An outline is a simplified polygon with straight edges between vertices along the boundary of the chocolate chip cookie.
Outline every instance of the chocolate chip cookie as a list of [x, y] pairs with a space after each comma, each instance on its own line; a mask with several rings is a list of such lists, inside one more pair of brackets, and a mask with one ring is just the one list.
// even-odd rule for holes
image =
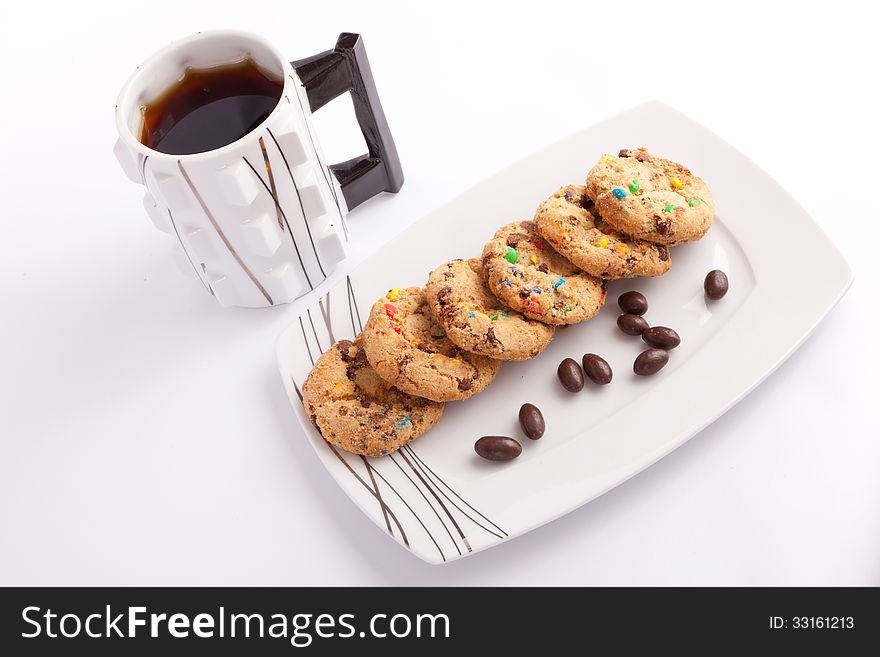
[[369, 364], [364, 348], [362, 339], [359, 335], [354, 341], [344, 340], [337, 342], [319, 358], [302, 387], [303, 402], [306, 412], [327, 442], [346, 451], [367, 456], [379, 456], [391, 453], [432, 428], [442, 416], [443, 404], [412, 396], [398, 390], [381, 379]]
[[583, 185], [568, 185], [561, 188], [538, 207], [534, 219], [537, 231], [560, 253], [580, 269], [605, 281], [637, 276], [660, 276], [670, 269], [671, 263], [669, 249], [664, 245], [642, 240], [635, 240], [619, 231], [603, 220]]
[[391, 290], [374, 304], [363, 332], [364, 350], [370, 363], [382, 379], [404, 392], [438, 402], [466, 399], [483, 390], [494, 378], [500, 369], [501, 361], [464, 351], [447, 338], [445, 330], [431, 317], [423, 288], [412, 287]]
[[444, 329], [449, 339], [464, 350], [502, 360], [525, 360], [535, 356], [548, 346], [554, 335], [555, 327], [541, 322], [530, 320], [521, 314], [502, 305], [485, 284], [482, 277], [481, 261], [477, 259], [449, 261], [431, 272], [426, 288], [426, 297], [431, 314]]
[[503, 226], [485, 246], [482, 255], [482, 264], [484, 279], [490, 289], [502, 303], [523, 313], [527, 318], [555, 325], [579, 323], [596, 315], [605, 302], [605, 285], [601, 280], [581, 271], [548, 244], [537, 232], [534, 221], [520, 221]]
[[633, 150], [622, 149], [617, 157], [604, 155], [588, 174], [586, 184], [587, 195], [594, 201], [603, 220], [628, 235], [660, 244], [671, 245], [698, 240], [709, 230], [714, 216], [714, 202], [706, 184], [681, 164], [652, 155], [644, 147]]

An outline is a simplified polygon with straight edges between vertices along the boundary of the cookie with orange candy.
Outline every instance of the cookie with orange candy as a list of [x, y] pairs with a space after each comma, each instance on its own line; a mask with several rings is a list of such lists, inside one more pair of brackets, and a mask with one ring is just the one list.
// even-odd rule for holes
[[659, 276], [668, 271], [672, 263], [668, 247], [645, 240], [635, 240], [616, 229], [602, 219], [583, 185], [568, 185], [561, 188], [539, 205], [534, 218], [536, 229], [555, 249], [580, 269], [604, 280], [611, 280], [637, 276]]
[[501, 361], [465, 351], [449, 340], [443, 327], [434, 320], [428, 308], [424, 289], [415, 287], [391, 290], [374, 304], [363, 332], [363, 343], [366, 356], [378, 375], [389, 384], [404, 392], [438, 402], [467, 399], [481, 391], [492, 381], [500, 369]]
[[443, 411], [443, 404], [406, 394], [386, 383], [368, 363], [362, 339], [359, 335], [354, 341], [344, 340], [338, 341], [319, 357], [302, 388], [302, 400], [306, 412], [329, 445], [357, 454], [368, 456], [381, 456], [393, 452], [430, 429], [439, 421]]
[[605, 300], [605, 284], [599, 279], [580, 270], [554, 249], [537, 231], [534, 221], [519, 221], [502, 226], [484, 247], [482, 255], [482, 270], [487, 285], [500, 301], [530, 319], [553, 325], [572, 324], [588, 320], [597, 314]]
[[706, 183], [681, 164], [652, 154], [645, 148], [622, 149], [617, 156], [603, 155], [587, 175], [586, 192], [598, 208], [599, 213], [605, 221], [622, 232], [635, 238], [669, 246], [701, 239], [713, 224], [714, 201]]

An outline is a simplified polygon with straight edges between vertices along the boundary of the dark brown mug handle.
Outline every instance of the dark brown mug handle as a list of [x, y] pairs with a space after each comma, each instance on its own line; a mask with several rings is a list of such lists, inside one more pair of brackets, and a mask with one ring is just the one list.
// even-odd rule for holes
[[377, 92], [361, 35], [343, 32], [338, 38], [335, 48], [311, 57], [290, 62], [305, 87], [311, 111], [316, 111], [330, 101], [346, 92], [351, 92], [355, 113], [368, 148], [367, 154], [329, 166], [339, 181], [349, 211], [380, 192], [397, 193], [402, 186], [404, 179], [399, 157]]

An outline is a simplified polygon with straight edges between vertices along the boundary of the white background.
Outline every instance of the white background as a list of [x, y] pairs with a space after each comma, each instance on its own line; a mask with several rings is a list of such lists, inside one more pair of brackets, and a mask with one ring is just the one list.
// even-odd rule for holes
[[[880, 428], [877, 421], [879, 196], [876, 14], [867, 2], [716, 7], [710, 2], [439, 3], [295, 2], [126, 2], [108, 3], [4, 3], [0, 9], [0, 302], [0, 584], [500, 585], [505, 584], [825, 584], [880, 585]], [[303, 303], [259, 311], [224, 310], [173, 265], [171, 239], [153, 229], [141, 207], [142, 190], [125, 178], [112, 156], [114, 100], [122, 81], [141, 60], [166, 42], [199, 29], [238, 27], [261, 33], [296, 59], [331, 47], [339, 31], [361, 32], [408, 179], [400, 195], [373, 200], [350, 216], [356, 247], [345, 269], [422, 215], [496, 170], [595, 121], [649, 99], [663, 100], [720, 134], [777, 178], [816, 218], [850, 261], [857, 277], [852, 289], [806, 344], [762, 386], [713, 425], [646, 472], [579, 510], [523, 537], [447, 566], [428, 566], [389, 541], [338, 489], [298, 430], [273, 364], [273, 341]], [[318, 114], [319, 131], [330, 161], [358, 155], [357, 132], [341, 103]], [[778, 318], [784, 322], [786, 298], [779, 298]], [[778, 249], [797, 249], [797, 235]]]

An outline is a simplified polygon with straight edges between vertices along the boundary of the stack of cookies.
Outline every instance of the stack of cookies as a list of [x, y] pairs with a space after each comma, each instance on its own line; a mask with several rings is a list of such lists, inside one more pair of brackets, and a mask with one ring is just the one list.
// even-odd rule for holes
[[712, 225], [715, 204], [705, 183], [680, 164], [650, 154], [644, 147], [603, 156], [587, 175], [586, 185], [566, 185], [540, 204], [532, 220], [517, 221], [501, 227], [483, 249], [482, 257], [444, 263], [431, 272], [424, 288], [392, 289], [374, 304], [362, 333], [353, 341], [339, 341], [319, 358], [302, 389], [306, 411], [328, 442], [353, 453], [370, 456], [387, 455], [429, 430], [439, 421], [445, 402], [471, 398], [491, 383], [504, 360], [532, 359], [549, 345], [557, 326], [585, 322], [597, 314], [606, 301], [606, 281], [637, 276], [660, 276], [671, 268], [670, 246], [700, 239]]

